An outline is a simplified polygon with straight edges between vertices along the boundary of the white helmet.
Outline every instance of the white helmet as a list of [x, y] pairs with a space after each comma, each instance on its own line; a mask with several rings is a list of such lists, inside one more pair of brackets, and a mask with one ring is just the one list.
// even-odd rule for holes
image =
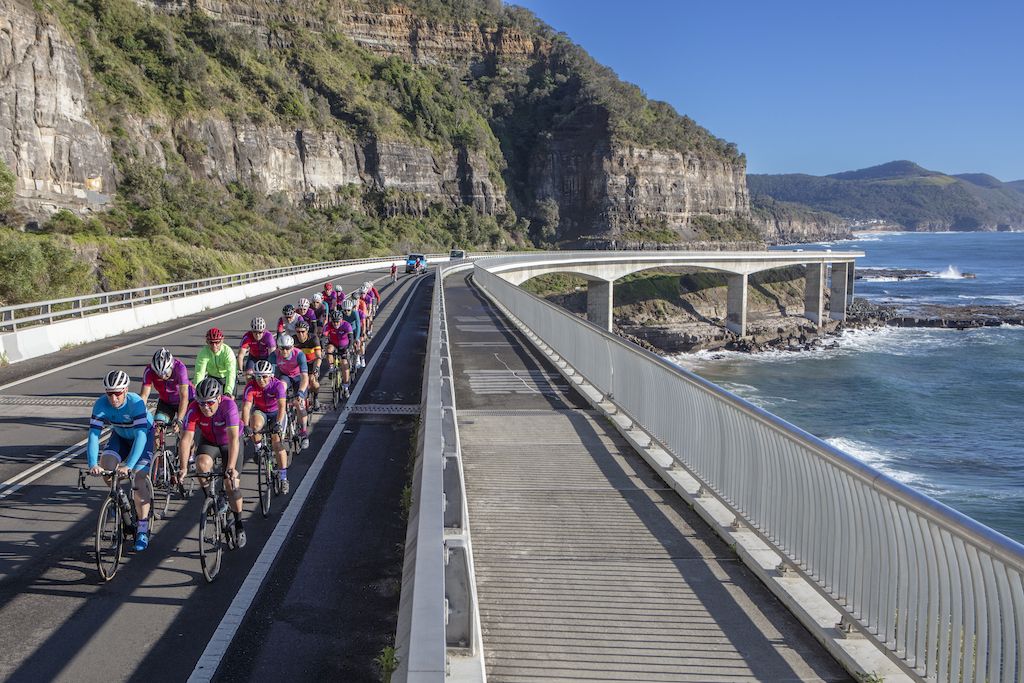
[[174, 365], [174, 359], [172, 354], [165, 348], [160, 348], [153, 356], [150, 365], [153, 371], [160, 377], [168, 375], [172, 372]]
[[301, 298], [298, 302], [298, 308], [303, 309], [309, 308], [310, 304], [310, 300], [307, 298]]
[[350, 312], [353, 308], [353, 303], [351, 299], [347, 299], [343, 302], [342, 307], [345, 312]]
[[266, 320], [262, 317], [256, 317], [251, 320], [250, 326], [253, 332], [258, 333], [263, 333], [266, 329]]
[[366, 281], [363, 286], [365, 290], [369, 291], [373, 286], [371, 281]]
[[286, 334], [282, 334], [278, 341], [278, 346], [281, 348], [290, 348], [294, 346], [294, 339], [290, 335]]
[[130, 378], [124, 371], [118, 370], [114, 370], [107, 373], [103, 381], [103, 386], [106, 391], [121, 391], [127, 389], [130, 383]]
[[312, 300], [313, 302], [318, 303], [322, 303], [323, 299], [323, 298], [322, 294], [318, 292], [313, 295]]
[[256, 376], [272, 376], [274, 373], [274, 366], [267, 360], [259, 360], [254, 365], [253, 371]]

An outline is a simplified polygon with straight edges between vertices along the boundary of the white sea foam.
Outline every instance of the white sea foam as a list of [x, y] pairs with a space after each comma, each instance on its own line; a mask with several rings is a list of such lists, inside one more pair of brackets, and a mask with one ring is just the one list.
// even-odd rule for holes
[[949, 264], [946, 269], [936, 274], [935, 277], [942, 279], [963, 279], [963, 274], [955, 265]]
[[904, 484], [915, 488], [929, 495], [935, 495], [944, 492], [922, 475], [908, 471], [902, 467], [903, 457], [897, 453], [874, 447], [862, 442], [853, 439], [842, 437], [832, 437], [825, 440], [834, 447], [848, 454], [897, 481]]
[[[876, 277], [872, 276], [866, 276], [860, 279], [864, 282], [897, 282], [901, 281], [901, 278], [891, 277], [886, 277], [880, 276]], [[912, 278], [902, 278], [903, 281], [907, 280]]]

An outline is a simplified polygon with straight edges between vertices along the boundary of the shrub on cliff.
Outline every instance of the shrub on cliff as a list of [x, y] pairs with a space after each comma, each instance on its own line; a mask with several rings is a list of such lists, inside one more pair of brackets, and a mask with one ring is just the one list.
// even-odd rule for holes
[[61, 298], [94, 291], [95, 282], [90, 265], [78, 257], [68, 238], [62, 237], [26, 234], [7, 228], [0, 228], [0, 304], [7, 305], [45, 299]]
[[15, 181], [15, 177], [3, 160], [0, 160], [0, 224], [5, 224], [7, 213], [13, 208], [13, 202]]

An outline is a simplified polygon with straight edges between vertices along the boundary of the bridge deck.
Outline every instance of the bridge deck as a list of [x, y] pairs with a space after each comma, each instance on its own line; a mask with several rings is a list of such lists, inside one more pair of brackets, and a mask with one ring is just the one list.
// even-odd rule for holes
[[446, 287], [447, 309], [487, 670], [490, 681], [552, 680], [675, 680], [730, 681], [849, 680], [845, 672], [739, 561], [728, 547], [656, 475], [626, 442], [567, 385], [462, 277], [452, 277]]

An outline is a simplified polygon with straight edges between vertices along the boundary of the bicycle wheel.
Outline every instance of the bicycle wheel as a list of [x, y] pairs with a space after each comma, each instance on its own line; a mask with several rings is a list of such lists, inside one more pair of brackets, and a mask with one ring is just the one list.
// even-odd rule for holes
[[221, 566], [222, 544], [222, 530], [221, 526], [222, 518], [217, 512], [216, 499], [211, 496], [205, 502], [202, 509], [199, 531], [199, 544], [200, 558], [203, 574], [207, 582], [212, 582], [216, 577]]
[[166, 518], [168, 512], [171, 495], [170, 466], [171, 450], [164, 450], [159, 456], [151, 475], [154, 495], [153, 506], [157, 511], [156, 517], [160, 519]]
[[122, 513], [114, 498], [107, 497], [100, 510], [95, 537], [95, 547], [97, 567], [99, 574], [104, 581], [109, 581], [116, 573], [123, 550]]
[[267, 457], [264, 453], [257, 455], [258, 472], [257, 473], [258, 489], [261, 513], [264, 518], [268, 517], [271, 507], [271, 492], [270, 465]]

